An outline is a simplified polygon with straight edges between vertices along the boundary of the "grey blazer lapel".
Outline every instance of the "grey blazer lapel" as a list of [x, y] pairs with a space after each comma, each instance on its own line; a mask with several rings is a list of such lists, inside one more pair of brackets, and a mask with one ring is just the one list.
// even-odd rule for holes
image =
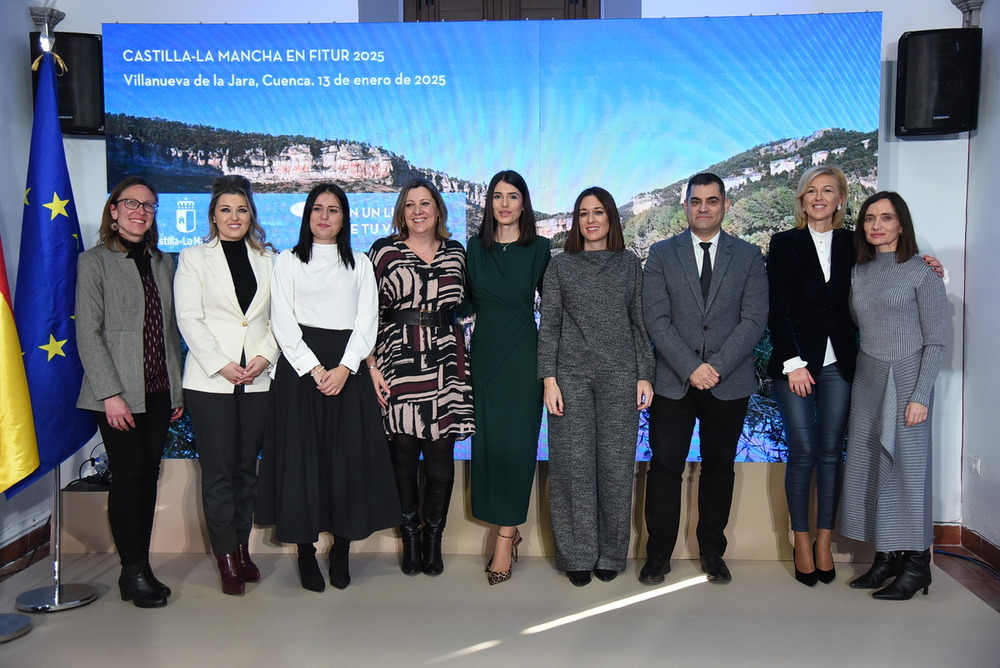
[[706, 305], [706, 310], [711, 307], [719, 291], [722, 280], [730, 264], [732, 257], [732, 253], [733, 241], [731, 236], [724, 232], [720, 232], [718, 246], [716, 253], [708, 299]]
[[691, 291], [693, 300], [704, 313], [706, 306], [702, 295], [700, 278], [694, 253], [692, 233], [688, 230], [675, 237], [675, 249], [678, 263]]

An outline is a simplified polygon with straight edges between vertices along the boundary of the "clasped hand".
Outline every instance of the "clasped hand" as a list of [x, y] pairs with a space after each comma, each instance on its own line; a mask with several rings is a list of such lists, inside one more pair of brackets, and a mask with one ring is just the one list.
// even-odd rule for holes
[[260, 355], [255, 357], [244, 367], [232, 361], [219, 371], [219, 375], [223, 376], [227, 381], [234, 385], [247, 385], [252, 384], [255, 380], [268, 366], [268, 361]]

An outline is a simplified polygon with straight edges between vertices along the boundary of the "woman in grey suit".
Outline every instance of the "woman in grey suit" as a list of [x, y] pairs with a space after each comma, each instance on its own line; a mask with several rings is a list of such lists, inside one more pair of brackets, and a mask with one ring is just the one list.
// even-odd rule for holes
[[274, 256], [258, 220], [251, 185], [243, 176], [223, 176], [214, 181], [209, 209], [210, 228], [204, 244], [182, 250], [174, 284], [178, 325], [189, 349], [183, 379], [185, 401], [193, 423], [202, 472], [202, 500], [212, 549], [221, 575], [223, 593], [242, 596], [246, 582], [258, 582], [261, 574], [248, 553], [257, 481], [257, 458], [262, 446], [270, 378], [265, 372], [276, 359], [278, 348], [270, 328], [270, 284]]
[[154, 577], [148, 561], [160, 462], [169, 423], [183, 416], [179, 335], [175, 324], [172, 297], [173, 260], [157, 248], [158, 235], [156, 226], [157, 194], [143, 178], [128, 177], [113, 189], [102, 214], [98, 244], [79, 257], [75, 324], [84, 377], [77, 407], [94, 412], [113, 472], [108, 501], [109, 523], [122, 566], [119, 587], [122, 599], [145, 608], [165, 606], [171, 590]]
[[578, 195], [564, 252], [552, 259], [544, 276], [537, 356], [537, 370], [549, 416], [550, 506], [558, 566], [576, 587], [590, 583], [591, 573], [604, 582], [612, 580], [625, 568], [628, 547], [639, 411], [649, 407], [652, 400], [655, 362], [642, 317], [642, 267], [637, 255], [625, 248], [618, 209], [610, 193], [601, 187], [590, 187]]

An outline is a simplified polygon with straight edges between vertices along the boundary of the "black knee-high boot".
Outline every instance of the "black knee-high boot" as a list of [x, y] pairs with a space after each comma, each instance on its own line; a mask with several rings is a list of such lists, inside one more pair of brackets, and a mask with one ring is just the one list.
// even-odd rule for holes
[[422, 546], [421, 541], [421, 525], [419, 509], [419, 493], [417, 476], [403, 478], [398, 478], [396, 482], [402, 508], [402, 523], [399, 527], [402, 539], [402, 552], [401, 569], [404, 574], [412, 575], [421, 572], [423, 567], [421, 559]]
[[315, 556], [316, 552], [315, 546], [311, 543], [298, 543], [298, 563], [300, 575], [300, 581], [303, 588], [312, 591], [321, 592], [325, 590], [325, 582], [319, 567]]
[[901, 572], [890, 585], [872, 594], [873, 598], [884, 600], [909, 600], [919, 590], [923, 590], [924, 595], [928, 594], [931, 577], [931, 560], [930, 549], [922, 551], [901, 551]]
[[338, 535], [334, 534], [334, 541], [330, 551], [330, 561], [329, 568], [330, 584], [337, 589], [344, 589], [350, 584], [351, 580], [349, 569], [349, 558], [350, 540]]
[[444, 570], [442, 550], [442, 539], [450, 502], [454, 480], [442, 480], [431, 478], [426, 478], [425, 483], [423, 552], [422, 569], [425, 574], [432, 575], [440, 575]]

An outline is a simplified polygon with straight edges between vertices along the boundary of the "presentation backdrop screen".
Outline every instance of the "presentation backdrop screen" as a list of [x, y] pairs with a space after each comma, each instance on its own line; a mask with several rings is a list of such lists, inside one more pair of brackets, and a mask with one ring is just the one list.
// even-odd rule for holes
[[[144, 175], [160, 189], [160, 247], [171, 253], [202, 242], [207, 230], [210, 185], [220, 174], [243, 174], [253, 183], [262, 224], [279, 250], [296, 241], [306, 192], [319, 181], [335, 181], [349, 193], [353, 244], [361, 251], [389, 233], [392, 208], [401, 185], [417, 175], [432, 180], [445, 195], [451, 232], [462, 241], [478, 231], [488, 180], [500, 169], [515, 169], [527, 178], [541, 233], [561, 252], [576, 194], [591, 184], [608, 188], [619, 204], [627, 246], [644, 260], [651, 244], [684, 230], [683, 186], [692, 174], [710, 169], [724, 178], [733, 205], [724, 229], [765, 249], [772, 233], [792, 227], [794, 189], [803, 171], [814, 164], [837, 164], [850, 181], [849, 222], [861, 201], [876, 188], [882, 17], [879, 13], [786, 16], [582, 21], [376, 24], [208, 25], [104, 24], [108, 189], [127, 175]], [[785, 461], [785, 435], [764, 370], [770, 347], [766, 334], [756, 353], [760, 391], [752, 398], [738, 454], [739, 461]], [[191, 456], [190, 426], [175, 427], [169, 455]], [[637, 459], [648, 459], [647, 416], [641, 414]], [[547, 459], [546, 429], [543, 423], [538, 458]], [[468, 457], [469, 440], [458, 443], [457, 457]], [[699, 459], [696, 430], [690, 459]]]

